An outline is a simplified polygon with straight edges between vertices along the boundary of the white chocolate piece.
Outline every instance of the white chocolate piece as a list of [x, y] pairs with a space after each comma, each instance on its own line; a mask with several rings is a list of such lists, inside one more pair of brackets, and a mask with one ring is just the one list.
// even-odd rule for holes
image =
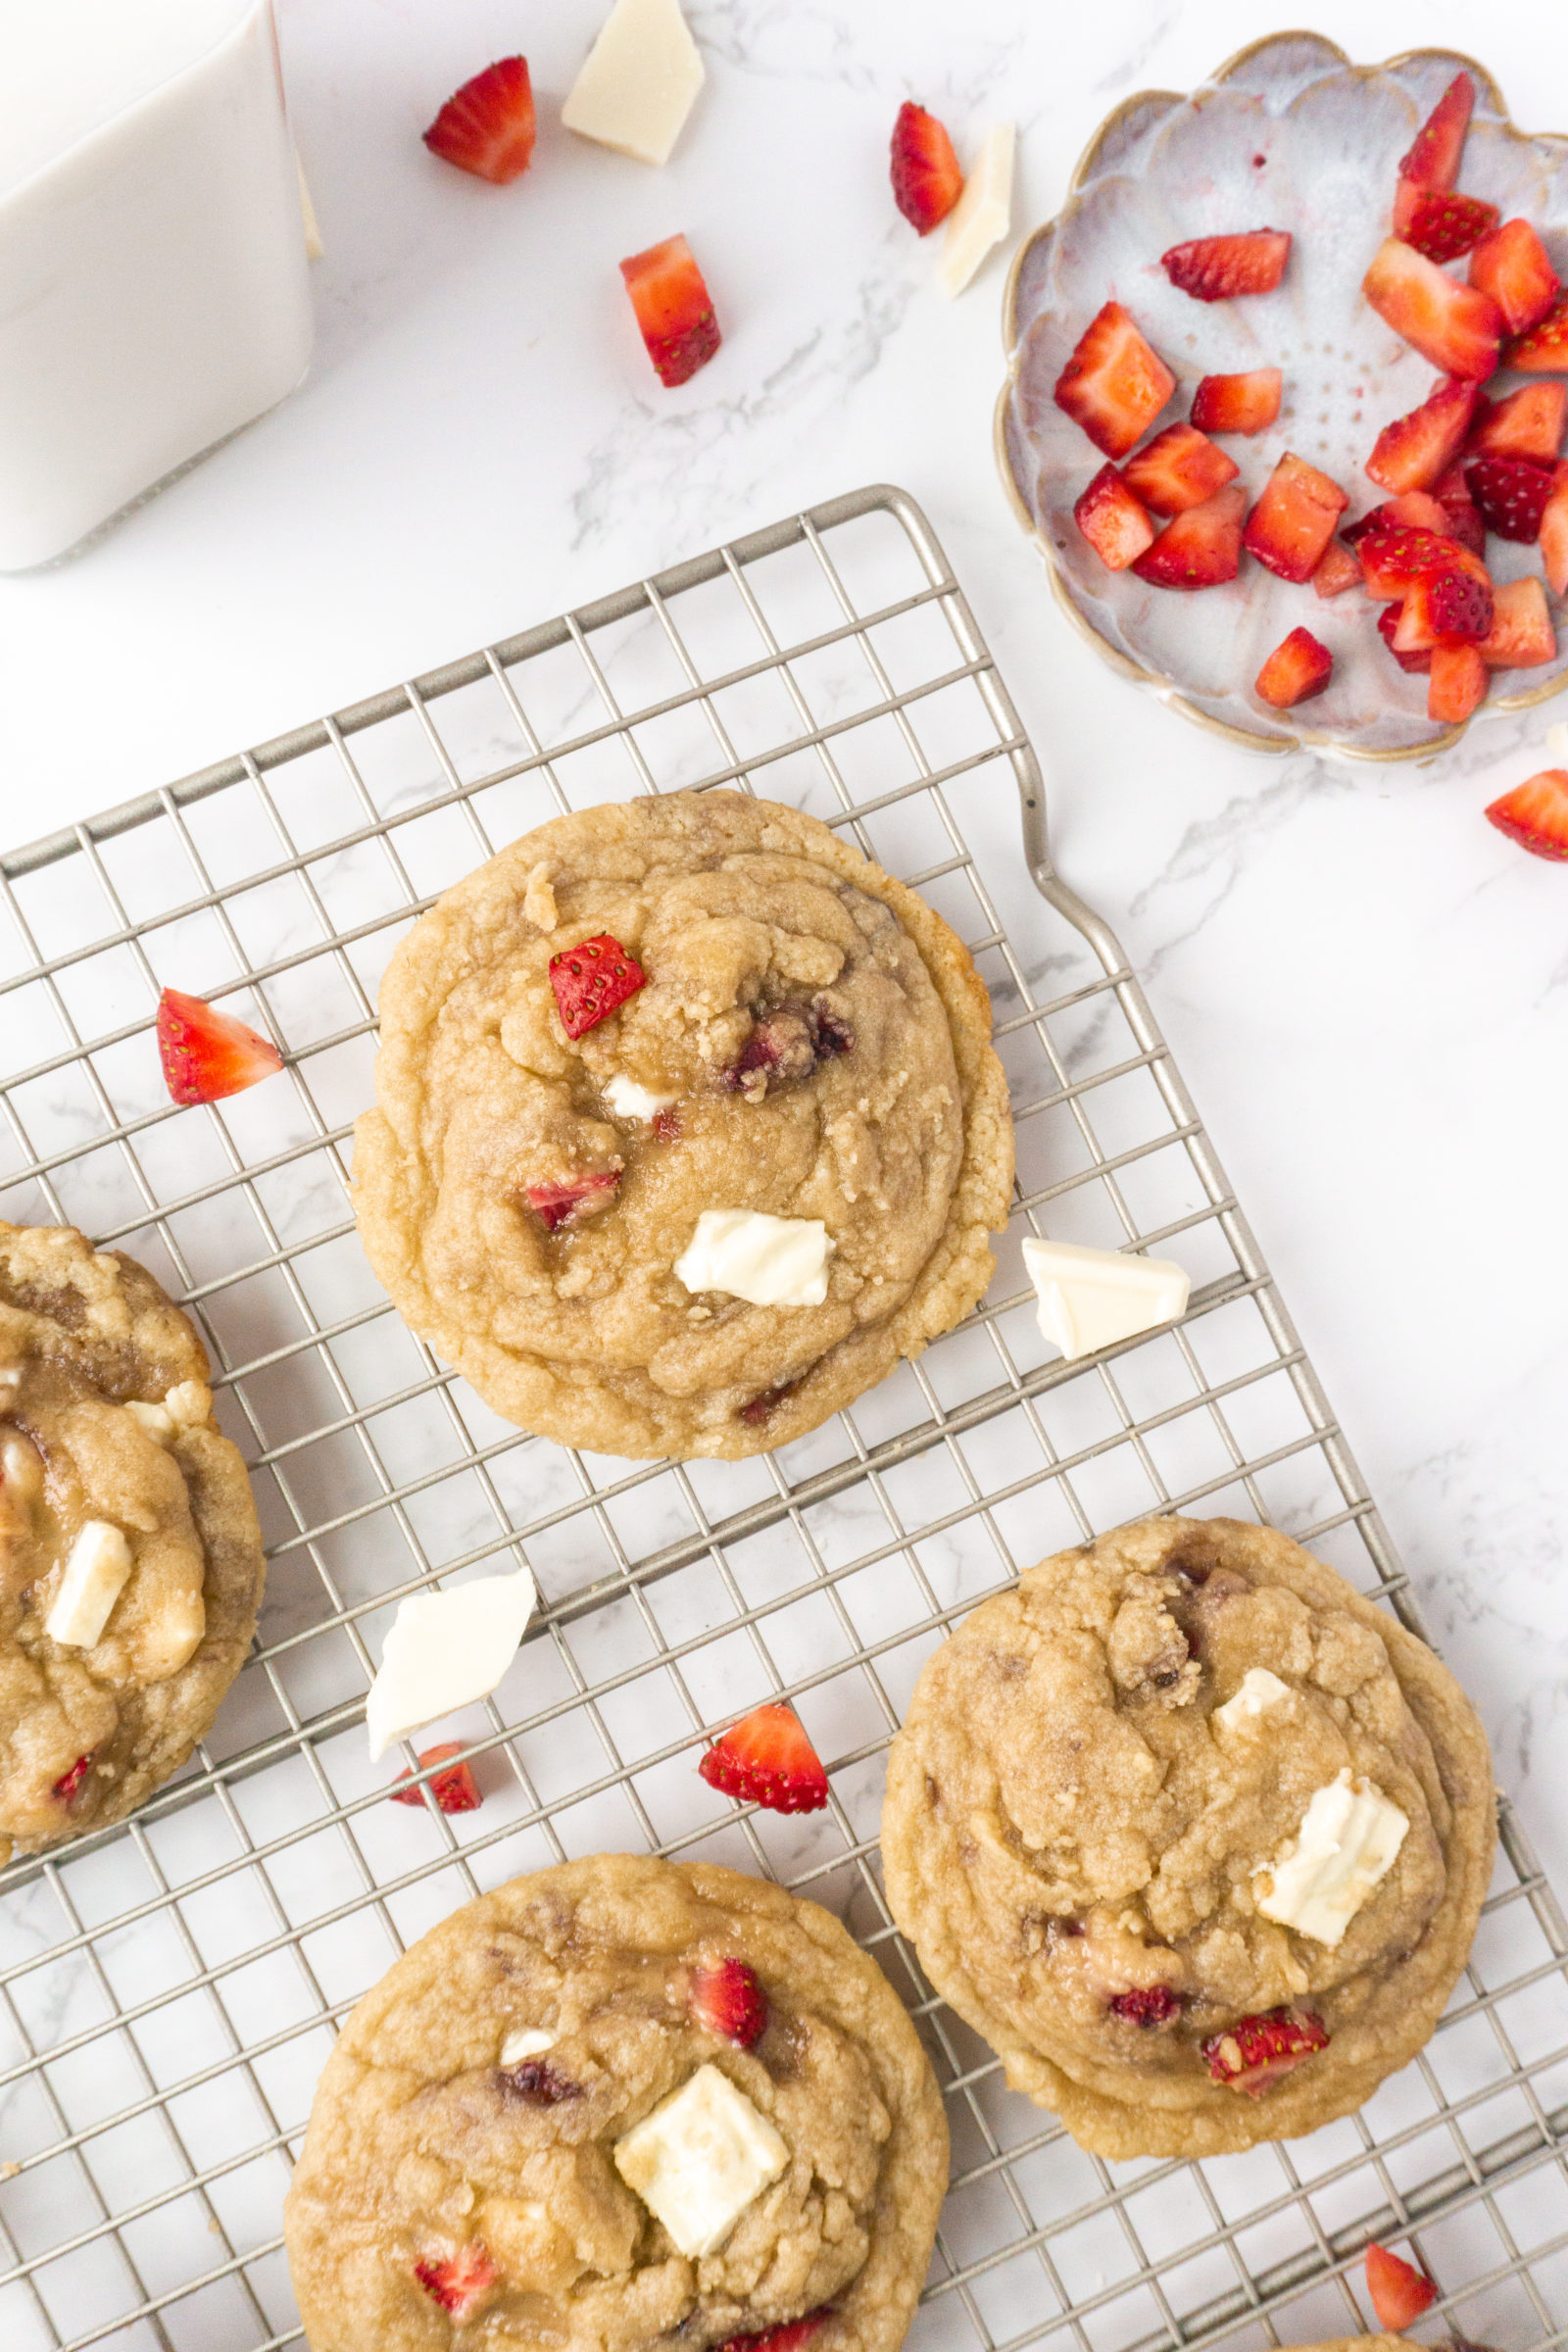
[[206, 1384], [196, 1381], [184, 1381], [171, 1388], [164, 1399], [164, 1405], [177, 1431], [202, 1426], [210, 1419], [212, 1411], [212, 1394]]
[[1568, 764], [1568, 722], [1555, 722], [1547, 728], [1545, 738], [1547, 749], [1554, 759]]
[[1070, 1359], [1086, 1356], [1125, 1339], [1179, 1319], [1187, 1308], [1191, 1279], [1179, 1264], [1121, 1251], [1111, 1251], [1029, 1238], [1022, 1245], [1025, 1265], [1038, 1295], [1040, 1331]]
[[783, 1218], [749, 1210], [705, 1210], [700, 1214], [694, 1236], [672, 1270], [691, 1293], [722, 1292], [757, 1304], [814, 1305], [826, 1300], [827, 1261], [833, 1248], [822, 1220]]
[[612, 1111], [618, 1117], [650, 1122], [660, 1110], [669, 1107], [678, 1100], [678, 1096], [656, 1094], [618, 1071], [609, 1079], [604, 1090], [605, 1099]]
[[667, 162], [705, 79], [704, 64], [676, 0], [616, 0], [562, 108], [562, 121], [569, 130], [646, 163], [661, 166]]
[[944, 293], [954, 299], [965, 288], [993, 247], [1006, 237], [1010, 229], [1016, 126], [1003, 122], [988, 131], [975, 164], [947, 221], [937, 279]]
[[132, 1554], [124, 1531], [110, 1522], [93, 1520], [84, 1523], [74, 1541], [58, 1590], [44, 1624], [50, 1639], [63, 1645], [92, 1648], [101, 1639], [115, 1605], [132, 1571]]
[[166, 1446], [172, 1443], [175, 1434], [174, 1421], [165, 1405], [132, 1398], [123, 1407], [136, 1421], [144, 1434], [158, 1444]]
[[555, 2046], [559, 2036], [539, 2028], [522, 2028], [511, 2034], [502, 2044], [499, 2064], [504, 2068], [513, 2067]]
[[1230, 1732], [1261, 1716], [1264, 1711], [1293, 1695], [1292, 1688], [1267, 1668], [1248, 1668], [1239, 1689], [1226, 1703], [1214, 1710], [1210, 1720]]
[[475, 1580], [444, 1592], [414, 1594], [401, 1602], [384, 1643], [381, 1664], [367, 1697], [367, 1725], [371, 1760], [378, 1760], [392, 1742], [430, 1721], [488, 1695], [510, 1667], [536, 1602], [536, 1587], [526, 1567], [514, 1574]]
[[773, 2126], [715, 2065], [706, 2063], [613, 2145], [613, 2162], [621, 2177], [661, 2222], [680, 2254], [692, 2260], [720, 2248], [747, 2206], [788, 2168], [789, 2148]]
[[1353, 1783], [1348, 1768], [1331, 1784], [1314, 1791], [1297, 1838], [1289, 1843], [1271, 1869], [1255, 1874], [1253, 1886], [1258, 1912], [1331, 1948], [1339, 1945], [1351, 1920], [1395, 1862], [1409, 1826], [1407, 1817], [1373, 1785]]
[[307, 259], [314, 262], [324, 258], [324, 247], [321, 239], [318, 216], [304, 172], [303, 163], [296, 150], [296, 160], [303, 229]]

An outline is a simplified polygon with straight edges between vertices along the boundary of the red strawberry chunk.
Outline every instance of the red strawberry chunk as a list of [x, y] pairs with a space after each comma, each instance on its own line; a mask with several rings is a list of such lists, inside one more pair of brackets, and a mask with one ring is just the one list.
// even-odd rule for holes
[[1266, 660], [1254, 684], [1257, 695], [1278, 709], [1286, 709], [1322, 691], [1329, 684], [1333, 668], [1333, 656], [1308, 630], [1300, 626], [1294, 628]]
[[1360, 564], [1354, 553], [1339, 539], [1332, 539], [1310, 577], [1317, 597], [1327, 600], [1337, 597], [1348, 589], [1362, 585], [1363, 576]]
[[828, 1778], [798, 1718], [788, 1706], [771, 1702], [758, 1708], [720, 1737], [699, 1761], [698, 1771], [709, 1786], [739, 1800], [783, 1813], [822, 1810], [828, 1799]]
[[[1341, 535], [1348, 545], [1357, 546], [1366, 536], [1402, 529], [1418, 529], [1446, 534], [1446, 515], [1438, 498], [1423, 491], [1407, 491], [1391, 500], [1383, 502], [1355, 523], [1345, 527]], [[1461, 485], [1461, 493], [1468, 501], [1468, 494]]]
[[1465, 721], [1485, 697], [1489, 680], [1488, 666], [1478, 646], [1472, 643], [1438, 643], [1432, 650], [1427, 715], [1434, 720], [1453, 724]]
[[611, 1205], [621, 1179], [621, 1169], [614, 1168], [588, 1174], [563, 1183], [542, 1182], [527, 1185], [524, 1190], [528, 1205], [540, 1218], [549, 1234], [567, 1224], [583, 1221]]
[[1468, 461], [1463, 470], [1472, 498], [1488, 527], [1506, 539], [1532, 544], [1539, 538], [1544, 513], [1553, 487], [1553, 469], [1522, 459], [1489, 456]]
[[1463, 446], [1480, 394], [1475, 384], [1458, 379], [1444, 379], [1420, 407], [1383, 427], [1364, 470], [1382, 487], [1396, 493], [1425, 491], [1450, 467]]
[[1395, 603], [1386, 606], [1380, 613], [1377, 625], [1385, 644], [1402, 669], [1408, 672], [1429, 673], [1432, 665], [1431, 650], [1409, 653], [1398, 650], [1395, 643], [1398, 623], [1402, 611], [1402, 605]]
[[1457, 569], [1490, 582], [1485, 564], [1452, 539], [1425, 529], [1400, 528], [1376, 530], [1358, 541], [1357, 551], [1369, 590], [1377, 597], [1401, 596], [1414, 580], [1433, 570]]
[[393, 1789], [392, 1800], [405, 1805], [426, 1805], [432, 1796], [442, 1814], [453, 1815], [478, 1810], [483, 1800], [467, 1761], [449, 1765], [446, 1760], [462, 1753], [462, 1741], [440, 1743], [418, 1753], [417, 1766], [420, 1771], [441, 1764], [447, 1768], [433, 1773], [428, 1784], [411, 1787], [412, 1773], [406, 1769], [399, 1777], [399, 1785]]
[[1145, 2028], [1154, 2028], [1179, 2015], [1183, 2006], [1182, 1995], [1167, 1985], [1155, 1985], [1133, 1988], [1111, 1997], [1107, 2003], [1108, 2012], [1124, 2021]]
[[1434, 2301], [1438, 2291], [1431, 2279], [1404, 2261], [1375, 2242], [1368, 2244], [1365, 2256], [1365, 2272], [1368, 2293], [1381, 2328], [1395, 2336], [1403, 2332]]
[[1197, 507], [1177, 515], [1132, 567], [1138, 577], [1155, 586], [1183, 590], [1198, 590], [1233, 579], [1239, 569], [1246, 495], [1240, 484], [1230, 484]]
[[198, 998], [166, 987], [161, 996], [157, 1015], [157, 1038], [165, 1081], [172, 1102], [186, 1105], [221, 1100], [242, 1092], [282, 1068], [282, 1055], [270, 1041], [233, 1016], [220, 1012]]
[[475, 2310], [501, 2276], [497, 2265], [483, 2244], [476, 2240], [466, 2243], [449, 2257], [419, 2261], [415, 2266], [415, 2277], [425, 2292], [460, 2324]]
[[759, 2332], [737, 2334], [716, 2347], [716, 2352], [799, 2352], [820, 2329], [832, 2315], [830, 2307], [822, 2307], [801, 2318]]
[[1161, 255], [1161, 263], [1172, 285], [1200, 301], [1210, 302], [1270, 291], [1280, 284], [1293, 243], [1290, 231], [1261, 229], [1248, 232], [1206, 236], [1176, 245]]
[[1547, 583], [1558, 597], [1568, 595], [1568, 464], [1559, 464], [1553, 473], [1551, 490], [1543, 514], [1539, 536]]
[[548, 969], [562, 1023], [568, 1038], [574, 1040], [588, 1032], [644, 986], [647, 974], [612, 935], [597, 935], [552, 956]]
[[463, 85], [444, 105], [422, 138], [432, 153], [461, 169], [497, 184], [506, 184], [527, 171], [536, 136], [535, 108], [526, 59], [516, 56], [497, 61]]
[[1539, 322], [1510, 346], [1505, 356], [1507, 366], [1524, 372], [1568, 372], [1568, 290], [1555, 297], [1550, 309]]
[[1460, 284], [1399, 238], [1390, 237], [1380, 246], [1361, 287], [1373, 309], [1400, 335], [1446, 374], [1480, 381], [1495, 370], [1503, 328], [1502, 314], [1488, 294]]
[[1125, 464], [1124, 482], [1144, 506], [1161, 514], [1175, 514], [1200, 504], [1236, 477], [1239, 469], [1234, 461], [1192, 424], [1181, 420], [1168, 426]]
[[1538, 326], [1549, 314], [1560, 291], [1559, 281], [1537, 230], [1523, 219], [1510, 220], [1482, 239], [1471, 255], [1468, 270], [1469, 284], [1487, 293], [1496, 303], [1510, 334], [1521, 335]]
[[1148, 343], [1128, 312], [1118, 303], [1107, 301], [1081, 337], [1055, 384], [1054, 399], [1088, 434], [1104, 455], [1117, 460], [1130, 453], [1175, 391], [1175, 377]]
[[92, 1763], [92, 1750], [77, 1757], [68, 1770], [53, 1784], [50, 1794], [57, 1801], [68, 1806], [79, 1790]]
[[1499, 217], [1498, 207], [1461, 194], [1421, 191], [1415, 198], [1408, 221], [1399, 227], [1403, 238], [1433, 263], [1444, 264], [1465, 255], [1497, 223]]
[[1469, 453], [1524, 459], [1548, 467], [1556, 464], [1568, 418], [1568, 384], [1550, 380], [1524, 385], [1494, 404], [1483, 398], [1472, 423], [1467, 446]]
[[1491, 823], [1533, 855], [1551, 860], [1568, 860], [1568, 770], [1558, 768], [1542, 771], [1490, 804], [1484, 813]]
[[1344, 492], [1328, 477], [1290, 452], [1281, 458], [1247, 520], [1243, 543], [1250, 553], [1282, 578], [1302, 583], [1311, 576], [1348, 502]]
[[1200, 2044], [1214, 2082], [1254, 2096], [1312, 2054], [1326, 2046], [1331, 2038], [1320, 2017], [1314, 2013], [1281, 2007], [1261, 2015], [1249, 2015]]
[[707, 284], [684, 236], [679, 234], [622, 261], [619, 266], [648, 353], [662, 384], [671, 389], [684, 383], [711, 359], [720, 346], [721, 334]]
[[1468, 74], [1461, 71], [1448, 85], [1398, 167], [1399, 178], [1417, 190], [1444, 192], [1454, 187], [1474, 102], [1474, 86]]
[[500, 2085], [505, 2093], [532, 2106], [548, 2108], [584, 2097], [584, 2086], [558, 2072], [542, 2057], [529, 2057], [521, 2060], [512, 2067], [498, 2070]]
[[1393, 641], [1396, 653], [1427, 651], [1445, 640], [1478, 643], [1489, 634], [1495, 607], [1493, 589], [1464, 571], [1450, 570], [1426, 573], [1409, 586]]
[[728, 1957], [714, 1965], [694, 1971], [689, 2000], [697, 2021], [712, 2035], [746, 2049], [752, 2047], [767, 2029], [769, 2012], [767, 2000], [755, 1971], [739, 1958]]
[[1556, 641], [1542, 580], [1532, 574], [1497, 585], [1494, 590], [1494, 615], [1492, 630], [1479, 647], [1489, 667], [1517, 668], [1536, 666], [1551, 662], [1556, 656]]
[[1485, 559], [1486, 526], [1471, 499], [1461, 469], [1457, 466], [1450, 469], [1434, 488], [1435, 501], [1441, 509], [1444, 519], [1439, 527], [1444, 534], [1452, 538], [1479, 559]]
[[1200, 381], [1192, 401], [1191, 421], [1197, 428], [1209, 433], [1224, 431], [1252, 435], [1274, 422], [1280, 411], [1283, 378], [1281, 370], [1273, 367], [1240, 373], [1207, 375]]
[[896, 119], [891, 145], [891, 180], [898, 210], [922, 237], [949, 216], [962, 191], [963, 179], [949, 132], [938, 119], [912, 101], [904, 102]]
[[1146, 509], [1130, 491], [1114, 466], [1107, 462], [1092, 480], [1074, 506], [1074, 517], [1081, 532], [1109, 570], [1125, 569], [1154, 539], [1154, 527]]

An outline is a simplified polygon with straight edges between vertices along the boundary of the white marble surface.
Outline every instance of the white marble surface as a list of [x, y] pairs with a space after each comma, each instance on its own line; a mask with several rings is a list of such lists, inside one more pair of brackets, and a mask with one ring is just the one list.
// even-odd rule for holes
[[[950, 308], [885, 192], [885, 139], [898, 101], [915, 94], [951, 122], [966, 155], [993, 119], [1020, 123], [1019, 226], [1049, 215], [1081, 145], [1109, 107], [1142, 85], [1186, 89], [1269, 23], [1243, 0], [1132, 0], [1077, 12], [1017, 0], [694, 0], [710, 78], [674, 163], [662, 174], [570, 141], [554, 116], [600, 13], [599, 0], [282, 0], [292, 112], [323, 226], [318, 362], [301, 394], [78, 560], [44, 575], [0, 581], [0, 776], [13, 838], [81, 815], [740, 530], [871, 477], [906, 484], [941, 530], [1047, 761], [1059, 862], [1124, 935], [1448, 1649], [1483, 1707], [1507, 1780], [1561, 1886], [1568, 1886], [1568, 1833], [1554, 1795], [1568, 1764], [1568, 1606], [1561, 1586], [1568, 1493], [1568, 1258], [1558, 1237], [1568, 1152], [1568, 873], [1521, 857], [1480, 820], [1486, 799], [1544, 763], [1544, 720], [1488, 726], [1432, 767], [1358, 770], [1253, 759], [1200, 736], [1109, 674], [1059, 618], [996, 484], [989, 448], [1003, 265]], [[1528, 0], [1476, 12], [1451, 0], [1320, 0], [1311, 23], [1367, 60], [1426, 42], [1482, 51], [1527, 128], [1568, 127], [1568, 30]], [[428, 159], [416, 135], [448, 89], [494, 54], [522, 48], [532, 61], [543, 124], [534, 172], [507, 192], [466, 181]], [[727, 335], [719, 360], [676, 394], [654, 383], [626, 314], [615, 260], [681, 227], [706, 264]], [[1008, 847], [1015, 816], [1004, 803], [973, 833]]]

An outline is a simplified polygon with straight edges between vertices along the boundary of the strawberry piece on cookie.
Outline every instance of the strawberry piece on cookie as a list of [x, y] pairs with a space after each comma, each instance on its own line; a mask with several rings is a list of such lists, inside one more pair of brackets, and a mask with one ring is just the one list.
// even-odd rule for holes
[[726, 2340], [716, 2348], [716, 2352], [798, 2352], [816, 2335], [832, 2315], [830, 2308], [824, 2307], [811, 2313], [762, 2331], [739, 2334]]
[[528, 169], [535, 143], [537, 118], [526, 59], [516, 56], [495, 62], [466, 83], [445, 104], [422, 137], [430, 152], [468, 172], [496, 184], [508, 184]]
[[460, 2325], [478, 2308], [498, 2279], [501, 2272], [486, 2247], [476, 2240], [469, 2241], [446, 2258], [421, 2260], [414, 2265], [415, 2277], [427, 2294]]
[[1085, 431], [1105, 456], [1117, 461], [1130, 453], [1169, 400], [1177, 385], [1174, 375], [1149, 344], [1128, 312], [1118, 303], [1107, 301], [1081, 337], [1055, 384], [1054, 399]]
[[1264, 2014], [1247, 2016], [1200, 2044], [1213, 2081], [1233, 2089], [1255, 2096], [1329, 2043], [1330, 2037], [1321, 2018], [1313, 2013], [1281, 2007]]
[[754, 1969], [737, 1957], [727, 1957], [714, 1965], [698, 1969], [693, 1976], [689, 2002], [694, 2015], [710, 2034], [742, 2048], [751, 2048], [766, 2030], [769, 2014], [767, 1999]]
[[1169, 248], [1159, 259], [1172, 285], [1199, 301], [1211, 302], [1271, 291], [1281, 283], [1293, 242], [1291, 232], [1266, 228], [1252, 231], [1200, 237]]
[[551, 957], [548, 972], [563, 1026], [568, 1039], [575, 1040], [588, 1032], [645, 985], [646, 974], [617, 939], [609, 934], [593, 936]]

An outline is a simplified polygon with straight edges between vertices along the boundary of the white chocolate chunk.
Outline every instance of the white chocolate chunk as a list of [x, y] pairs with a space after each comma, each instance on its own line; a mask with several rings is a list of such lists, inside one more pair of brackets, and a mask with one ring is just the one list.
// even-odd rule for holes
[[184, 1381], [171, 1388], [164, 1398], [164, 1406], [177, 1430], [202, 1426], [210, 1419], [212, 1410], [212, 1394], [206, 1384], [198, 1381]]
[[1395, 1861], [1409, 1826], [1407, 1817], [1373, 1785], [1354, 1784], [1347, 1768], [1329, 1785], [1314, 1791], [1298, 1833], [1271, 1868], [1255, 1875], [1252, 1886], [1259, 1913], [1331, 1947], [1339, 1945], [1348, 1925]]
[[415, 1594], [402, 1601], [384, 1642], [381, 1664], [367, 1697], [367, 1724], [371, 1759], [378, 1759], [392, 1742], [432, 1720], [488, 1695], [510, 1667], [536, 1601], [536, 1587], [526, 1568], [510, 1575], [475, 1580], [445, 1592]]
[[307, 259], [315, 262], [324, 258], [324, 247], [321, 239], [318, 221], [309, 185], [304, 172], [303, 164], [296, 150], [296, 162], [302, 221]]
[[978, 158], [946, 225], [937, 277], [943, 291], [952, 299], [963, 290], [994, 246], [1007, 236], [1010, 227], [1015, 142], [1015, 125], [1004, 122], [988, 131]]
[[19, 1431], [7, 1430], [0, 1439], [0, 1493], [8, 1504], [27, 1506], [37, 1499], [44, 1488], [44, 1469], [42, 1460], [34, 1444]]
[[1248, 1668], [1239, 1689], [1228, 1701], [1213, 1711], [1211, 1720], [1230, 1731], [1259, 1717], [1266, 1709], [1293, 1695], [1291, 1687], [1266, 1668]]
[[690, 1293], [722, 1292], [758, 1304], [812, 1305], [824, 1302], [827, 1289], [827, 1261], [833, 1248], [822, 1220], [783, 1218], [749, 1210], [705, 1210], [700, 1214], [693, 1238], [672, 1270]]
[[0, 1409], [7, 1409], [15, 1398], [20, 1389], [24, 1375], [21, 1364], [0, 1366]]
[[174, 1421], [165, 1405], [131, 1398], [124, 1408], [136, 1421], [146, 1436], [159, 1445], [167, 1446], [172, 1443], [175, 1433]]
[[1545, 738], [1547, 749], [1553, 758], [1568, 763], [1568, 722], [1556, 722], [1547, 728]]
[[112, 1611], [132, 1570], [132, 1554], [124, 1531], [107, 1521], [86, 1521], [73, 1543], [61, 1583], [44, 1624], [49, 1637], [60, 1644], [91, 1648], [100, 1641]]
[[1176, 1320], [1187, 1310], [1191, 1279], [1179, 1264], [1130, 1253], [1031, 1239], [1022, 1244], [1025, 1265], [1038, 1295], [1040, 1331], [1070, 1359], [1085, 1356], [1130, 1337]]
[[678, 1096], [656, 1094], [621, 1073], [615, 1073], [607, 1082], [604, 1091], [606, 1102], [617, 1117], [650, 1122], [660, 1110], [669, 1107], [678, 1100]]
[[746, 2207], [788, 2168], [790, 2150], [773, 2126], [715, 2065], [706, 2063], [613, 2145], [613, 2159], [620, 2176], [662, 2223], [680, 2254], [690, 2259], [710, 2254], [721, 2246]]
[[705, 79], [704, 64], [676, 0], [616, 0], [561, 111], [566, 128], [653, 166], [666, 163]]
[[559, 2036], [539, 2028], [522, 2028], [511, 2034], [503, 2043], [500, 2054], [500, 2065], [504, 2068], [513, 2067], [555, 2046]]

